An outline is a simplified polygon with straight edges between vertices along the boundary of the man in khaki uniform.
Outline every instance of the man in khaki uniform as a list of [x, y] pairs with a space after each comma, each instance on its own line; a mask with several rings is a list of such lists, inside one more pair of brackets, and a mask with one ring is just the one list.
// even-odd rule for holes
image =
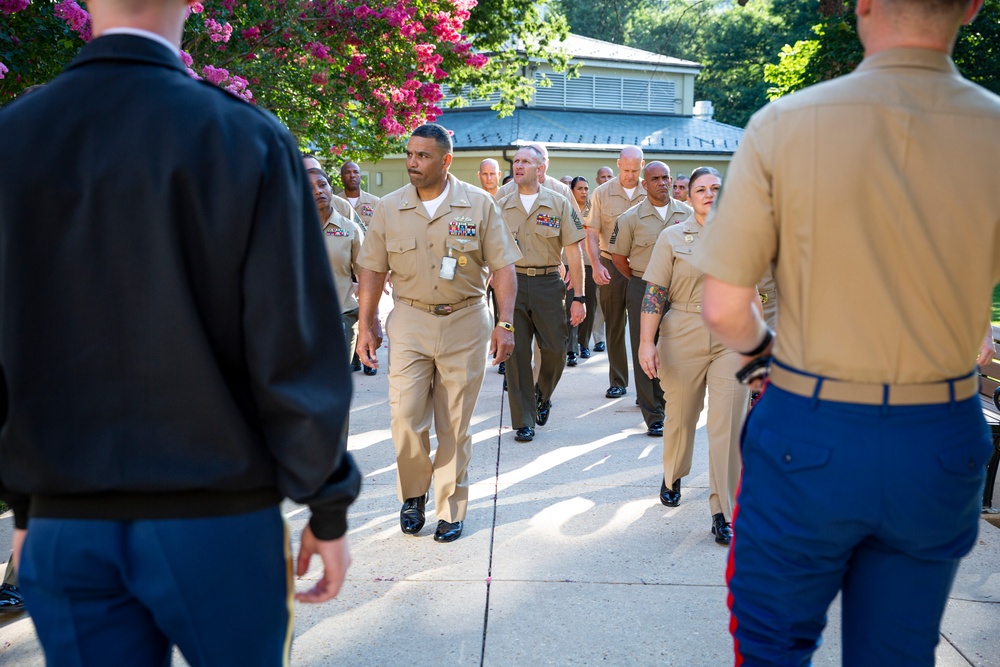
[[364, 235], [361, 227], [356, 223], [346, 218], [331, 207], [332, 188], [328, 176], [321, 169], [313, 168], [306, 171], [311, 183], [319, 217], [323, 224], [324, 241], [336, 290], [341, 300], [341, 309], [349, 352], [353, 354], [357, 340], [358, 304], [354, 279], [358, 271], [357, 262]]
[[600, 286], [600, 301], [606, 324], [606, 343], [610, 366], [609, 374], [610, 386], [606, 393], [607, 398], [618, 398], [625, 395], [628, 382], [628, 362], [625, 343], [627, 277], [617, 270], [614, 266], [609, 245], [618, 217], [627, 210], [644, 200], [646, 193], [638, 178], [644, 165], [642, 152], [638, 147], [630, 146], [623, 149], [618, 160], [619, 176], [602, 184], [593, 191], [583, 213], [584, 224], [587, 228], [587, 250], [591, 259], [595, 284]]
[[599, 168], [596, 174], [596, 185], [599, 186], [610, 180], [614, 179], [614, 172], [609, 166], [603, 166]]
[[[347, 200], [335, 194], [331, 194], [329, 198], [329, 204], [335, 211], [359, 225], [363, 230], [367, 227], [360, 217]], [[307, 171], [317, 169], [325, 172], [318, 158], [311, 154], [303, 153], [302, 156], [304, 165]]]
[[[985, 468], [992, 447], [979, 400], [975, 362], [988, 322], [992, 289], [1000, 279], [1000, 195], [994, 171], [1000, 148], [1000, 98], [961, 78], [950, 56], [960, 25], [971, 22], [982, 0], [858, 0], [855, 12], [866, 57], [855, 72], [775, 101], [753, 116], [731, 164], [725, 190], [696, 262], [707, 274], [702, 315], [719, 340], [752, 358], [773, 351], [769, 385], [747, 419], [742, 447], [744, 466], [729, 569], [730, 608], [738, 661], [747, 664], [807, 664], [817, 646], [830, 602], [841, 591], [843, 665], [933, 666], [942, 616], [959, 561], [976, 543]], [[777, 335], [772, 335], [752, 303], [758, 296], [756, 285], [772, 261], [781, 301]], [[948, 213], [941, 215], [941, 185], [949, 194]], [[978, 356], [980, 364], [992, 356], [989, 347]]]
[[642, 371], [638, 358], [640, 326], [640, 311], [647, 284], [643, 277], [657, 239], [662, 229], [687, 219], [692, 213], [691, 207], [670, 197], [671, 181], [669, 167], [661, 162], [653, 162], [645, 166], [642, 183], [648, 197], [639, 204], [629, 209], [619, 217], [609, 243], [613, 263], [619, 272], [627, 278], [626, 303], [633, 364], [633, 373], [638, 401], [649, 436], [658, 437], [663, 436], [664, 408], [664, 395], [658, 379], [651, 379]]
[[673, 182], [672, 190], [674, 199], [678, 201], [688, 203], [688, 188], [689, 178], [682, 173], [677, 175]]
[[[509, 357], [514, 344], [512, 319], [516, 280], [513, 263], [521, 257], [493, 199], [487, 193], [448, 174], [453, 147], [447, 129], [429, 123], [415, 129], [405, 149], [410, 184], [384, 197], [377, 206], [361, 254], [359, 333], [358, 352], [365, 366], [378, 367], [375, 315], [386, 273], [392, 270], [394, 306], [385, 326], [389, 339], [389, 388], [391, 429], [397, 456], [401, 530], [414, 535], [424, 526], [426, 495], [433, 477], [438, 525], [434, 539], [446, 543], [460, 537], [468, 503], [468, 466], [472, 448], [469, 426], [484, 377], [487, 349], [494, 355], [494, 366]], [[501, 319], [494, 328], [485, 303], [486, 278], [492, 270]], [[432, 417], [438, 439], [436, 456], [431, 460], [430, 431]]]
[[355, 162], [349, 161], [341, 167], [340, 175], [344, 190], [344, 197], [361, 219], [363, 228], [367, 228], [370, 224], [375, 205], [379, 202], [380, 198], [368, 192], [361, 190], [361, 173], [360, 168]]
[[[560, 276], [561, 254], [564, 248], [573, 284], [583, 285], [584, 274], [581, 243], [586, 237], [581, 221], [565, 198], [538, 184], [545, 173], [544, 156], [533, 147], [523, 147], [516, 153], [513, 164], [514, 178], [518, 191], [501, 198], [497, 203], [521, 251], [523, 258], [517, 261], [518, 286], [514, 312], [515, 342], [514, 353], [507, 371], [509, 404], [516, 441], [533, 440], [535, 424], [543, 425], [548, 421], [552, 394], [563, 372], [568, 332], [564, 315], [566, 288]], [[572, 305], [572, 324], [577, 324], [585, 318], [584, 294], [579, 294]], [[540, 351], [537, 385], [533, 377], [531, 365], [533, 339], [537, 340]]]
[[[548, 175], [546, 171], [549, 166], [549, 158], [547, 150], [545, 146], [539, 143], [533, 143], [528, 146], [534, 149], [543, 156], [543, 164], [545, 169], [539, 172], [545, 176], [539, 176], [539, 182], [541, 186], [553, 191], [566, 198], [576, 213], [579, 215], [581, 211], [569, 187], [559, 180]], [[515, 179], [500, 187], [496, 196], [498, 200], [518, 191], [518, 186]]]
[[495, 198], [497, 197], [499, 186], [499, 164], [495, 159], [487, 158], [482, 161], [479, 168], [478, 175], [482, 188]]

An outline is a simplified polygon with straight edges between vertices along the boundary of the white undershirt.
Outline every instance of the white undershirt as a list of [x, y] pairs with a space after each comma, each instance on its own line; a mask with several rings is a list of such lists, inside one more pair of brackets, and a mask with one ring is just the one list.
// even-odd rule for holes
[[630, 189], [628, 188], [623, 188], [624, 191], [627, 195], [630, 200], [632, 199], [636, 189], [635, 187], [634, 187]]
[[358, 202], [360, 198], [360, 196], [356, 197], [347, 197], [347, 199], [351, 205], [352, 207], [356, 208]]
[[525, 211], [526, 212], [530, 211], [538, 196], [538, 192], [532, 194], [519, 194], [520, 198]]
[[124, 27], [117, 27], [104, 30], [100, 36], [119, 34], [125, 34], [142, 37], [160, 43], [170, 50], [174, 56], [179, 57], [179, 49], [163, 36], [150, 31], [136, 28]]
[[669, 205], [667, 205], [660, 207], [654, 206], [654, 208], [658, 213], [660, 215], [661, 219], [665, 221]]
[[434, 218], [437, 210], [447, 197], [449, 191], [450, 183], [446, 183], [445, 187], [441, 195], [432, 200], [427, 200], [422, 202], [429, 217]]

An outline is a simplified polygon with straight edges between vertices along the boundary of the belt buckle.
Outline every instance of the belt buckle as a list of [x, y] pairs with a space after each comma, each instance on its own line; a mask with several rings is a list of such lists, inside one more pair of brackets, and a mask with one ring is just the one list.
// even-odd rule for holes
[[765, 293], [759, 293], [760, 300], [762, 304], [762, 305], [767, 303], [769, 299], [769, 295]]
[[536, 268], [527, 268], [526, 271], [526, 275], [530, 277], [535, 277], [538, 273], [538, 272]]
[[436, 315], [441, 316], [448, 315], [452, 313], [452, 305], [433, 305], [431, 312]]

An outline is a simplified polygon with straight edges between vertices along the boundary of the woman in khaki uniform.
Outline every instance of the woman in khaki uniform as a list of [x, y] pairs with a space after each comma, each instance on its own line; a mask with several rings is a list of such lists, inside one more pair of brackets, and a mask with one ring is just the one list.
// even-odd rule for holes
[[[697, 252], [706, 218], [721, 184], [719, 172], [703, 166], [692, 173], [689, 183], [689, 201], [694, 208], [693, 216], [664, 230], [658, 238], [649, 264], [643, 276], [648, 284], [642, 307], [639, 358], [643, 371], [651, 378], [659, 376], [665, 399], [664, 448], [663, 456], [664, 476], [659, 496], [663, 505], [675, 507], [680, 503], [680, 480], [690, 472], [696, 427], [707, 387], [709, 406], [708, 416], [710, 507], [712, 514], [712, 531], [718, 544], [729, 544], [732, 534], [730, 525], [740, 471], [739, 434], [748, 404], [749, 391], [734, 378], [741, 364], [739, 355], [714, 338], [704, 326], [700, 314], [704, 276], [689, 260]], [[658, 343], [653, 342], [658, 327]]]

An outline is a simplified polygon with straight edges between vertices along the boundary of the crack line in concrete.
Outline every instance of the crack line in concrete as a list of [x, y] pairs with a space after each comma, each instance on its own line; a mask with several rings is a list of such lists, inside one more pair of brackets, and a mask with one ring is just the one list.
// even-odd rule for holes
[[480, 661], [480, 667], [484, 666], [488, 626], [490, 599], [490, 592], [492, 577], [492, 566], [497, 516], [497, 509], [500, 475], [499, 471], [500, 463], [500, 449], [503, 432], [504, 402], [505, 389], [500, 391], [500, 407], [497, 440], [497, 455], [495, 469], [492, 522], [490, 530], [490, 538], [488, 564], [488, 570], [486, 582], [486, 593], [484, 615], [484, 621]]
[[949, 639], [945, 633], [942, 632], [938, 634], [942, 639], [950, 645], [961, 658], [967, 661], [970, 667], [974, 667], [975, 663], [966, 656], [956, 644]]

